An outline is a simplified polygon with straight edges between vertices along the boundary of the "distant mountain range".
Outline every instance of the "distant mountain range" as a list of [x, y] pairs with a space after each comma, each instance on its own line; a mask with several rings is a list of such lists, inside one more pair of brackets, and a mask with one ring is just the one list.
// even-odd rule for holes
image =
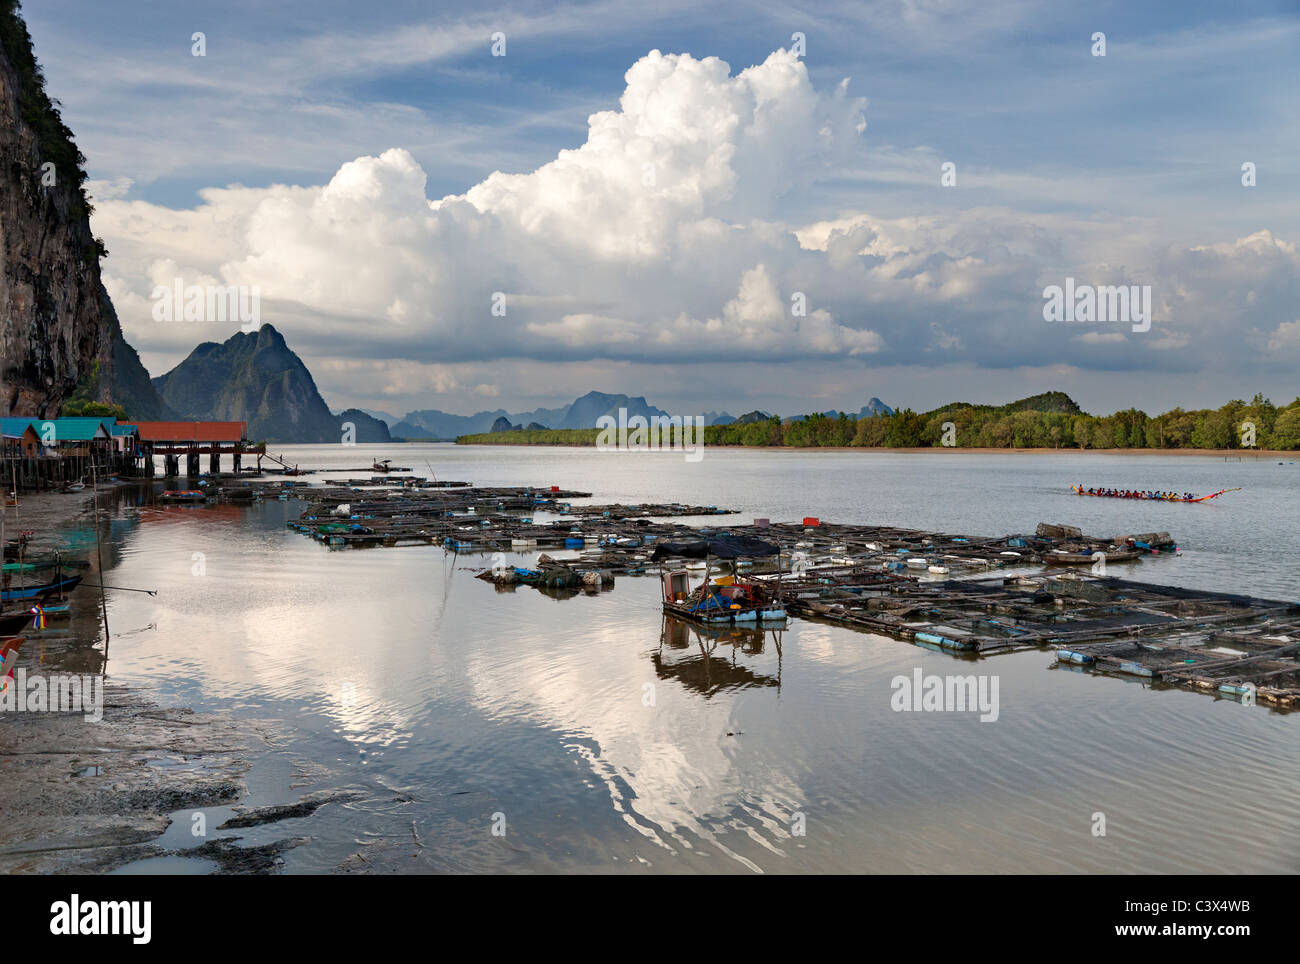
[[[857, 413], [847, 412], [843, 413], [833, 409], [820, 413], [830, 418], [839, 418], [842, 414], [855, 419], [867, 418], [882, 415], [892, 415], [895, 411], [876, 397], [872, 397], [868, 403]], [[801, 421], [806, 419], [807, 415], [797, 415], [789, 417], [788, 421]]]
[[[523, 428], [578, 429], [595, 427], [599, 418], [604, 415], [617, 416], [620, 408], [626, 409], [628, 417], [639, 415], [648, 419], [652, 416], [666, 416], [671, 413], [648, 403], [645, 397], [592, 391], [565, 406], [553, 409], [539, 408], [531, 411], [511, 413], [503, 409], [479, 412], [472, 415], [459, 415], [436, 410], [411, 411], [399, 420], [380, 412], [368, 410], [370, 414], [387, 422], [395, 438], [428, 438], [451, 439], [464, 435]], [[723, 425], [769, 419], [771, 415], [765, 412], [751, 412], [738, 418], [724, 411], [703, 413], [705, 425]], [[848, 413], [851, 417], [860, 418], [892, 414], [894, 410], [874, 396], [858, 413]], [[838, 418], [838, 410], [825, 413]], [[802, 420], [805, 415], [795, 415], [792, 420]]]
[[[349, 437], [359, 443], [387, 442], [396, 439], [452, 439], [464, 435], [521, 428], [578, 429], [595, 427], [600, 416], [617, 417], [621, 408], [631, 417], [670, 416], [669, 412], [648, 403], [645, 397], [591, 391], [564, 406], [512, 413], [501, 409], [461, 415], [435, 410], [415, 410], [398, 419], [389, 412], [353, 409], [332, 413], [319, 393], [308, 369], [273, 326], [266, 324], [256, 333], [237, 333], [223, 343], [206, 342], [196, 347], [186, 359], [166, 374], [153, 379], [151, 386], [169, 413], [180, 419], [246, 421], [249, 439], [283, 443], [339, 442]], [[753, 412], [738, 419], [724, 411], [704, 414], [706, 426], [770, 419], [767, 413]], [[893, 411], [873, 397], [858, 417]]]
[[534, 425], [552, 429], [570, 429], [595, 427], [598, 419], [607, 414], [617, 418], [620, 408], [625, 409], [629, 418], [636, 415], [644, 417], [665, 416], [669, 413], [648, 403], [645, 398], [591, 391], [567, 405], [555, 409], [540, 408], [526, 412], [510, 413], [502, 409], [479, 412], [473, 415], [458, 415], [435, 410], [412, 411], [389, 428], [395, 437], [452, 439], [460, 435], [485, 433], [503, 428], [497, 424], [501, 419], [510, 426], [526, 427]]

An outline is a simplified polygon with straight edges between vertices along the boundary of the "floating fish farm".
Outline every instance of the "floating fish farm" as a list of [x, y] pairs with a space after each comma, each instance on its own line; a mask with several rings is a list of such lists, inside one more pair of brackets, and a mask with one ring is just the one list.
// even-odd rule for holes
[[[1126, 676], [1154, 685], [1185, 686], [1241, 701], [1300, 707], [1300, 604], [1156, 585], [1126, 578], [1144, 556], [1179, 551], [1165, 531], [1089, 537], [1070, 525], [1039, 524], [1031, 534], [990, 537], [827, 522], [813, 517], [785, 524], [767, 520], [700, 522], [700, 517], [735, 515], [725, 508], [677, 503], [626, 505], [573, 504], [591, 493], [527, 486], [487, 488], [447, 483], [434, 492], [375, 478], [384, 488], [292, 487], [292, 496], [309, 502], [291, 528], [335, 548], [437, 543], [459, 554], [569, 550], [569, 558], [516, 567], [499, 563], [479, 575], [500, 586], [534, 585], [542, 589], [596, 592], [613, 586], [613, 577], [684, 568], [697, 574], [730, 573], [732, 579], [761, 586], [790, 615], [898, 638], [958, 656], [973, 657], [1033, 648], [1053, 650], [1058, 666]], [[754, 537], [780, 547], [776, 557], [741, 562], [650, 560], [657, 544], [689, 542], [713, 536]], [[1107, 570], [1112, 563], [1123, 563], [1124, 579]]]

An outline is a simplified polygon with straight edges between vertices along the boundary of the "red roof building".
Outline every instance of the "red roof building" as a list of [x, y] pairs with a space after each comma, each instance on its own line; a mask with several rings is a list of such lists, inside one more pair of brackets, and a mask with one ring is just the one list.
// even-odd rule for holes
[[245, 441], [246, 422], [180, 421], [167, 421], [157, 422], [138, 421], [130, 423], [137, 426], [141, 442], [168, 443], [236, 443]]

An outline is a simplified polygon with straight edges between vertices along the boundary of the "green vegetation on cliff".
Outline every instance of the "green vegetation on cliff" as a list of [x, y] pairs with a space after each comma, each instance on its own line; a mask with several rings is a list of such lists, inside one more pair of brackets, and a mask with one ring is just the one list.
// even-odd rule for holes
[[63, 123], [58, 102], [50, 98], [45, 89], [45, 77], [35, 57], [31, 37], [20, 14], [21, 4], [18, 0], [0, 0], [0, 45], [19, 78], [21, 90], [19, 105], [22, 119], [37, 136], [41, 158], [54, 163], [57, 175], [68, 182], [83, 186], [87, 176], [84, 166], [85, 158], [75, 144], [71, 130]]

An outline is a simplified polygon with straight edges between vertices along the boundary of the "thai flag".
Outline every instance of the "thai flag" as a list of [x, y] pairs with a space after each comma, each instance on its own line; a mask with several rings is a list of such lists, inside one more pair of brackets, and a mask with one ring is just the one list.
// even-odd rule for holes
[[33, 629], [42, 630], [46, 627], [46, 618], [42, 607], [38, 604], [30, 610], [34, 615]]

